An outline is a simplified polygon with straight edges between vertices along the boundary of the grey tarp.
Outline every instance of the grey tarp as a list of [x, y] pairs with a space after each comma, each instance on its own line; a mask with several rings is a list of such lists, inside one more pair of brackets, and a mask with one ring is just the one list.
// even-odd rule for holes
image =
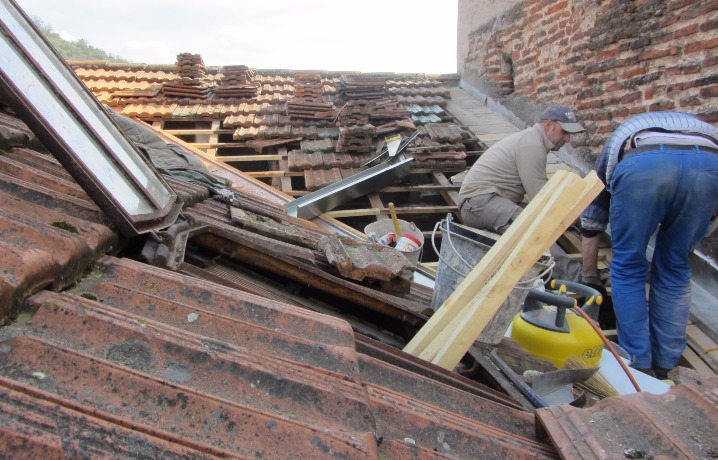
[[183, 180], [204, 186], [214, 193], [222, 195], [226, 193], [228, 186], [227, 181], [212, 174], [199, 159], [186, 152], [180, 147], [174, 144], [168, 143], [164, 140], [150, 128], [142, 124], [108, 109], [109, 113], [120, 128], [128, 137], [147, 157], [159, 172]]

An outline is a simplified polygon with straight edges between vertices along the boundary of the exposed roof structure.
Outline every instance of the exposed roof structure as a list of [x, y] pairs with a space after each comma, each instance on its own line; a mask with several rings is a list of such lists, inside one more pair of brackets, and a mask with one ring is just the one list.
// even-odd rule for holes
[[[200, 55], [179, 54], [176, 66], [122, 65], [99, 62], [75, 62], [72, 68], [98, 99], [123, 115], [140, 119], [179, 138], [209, 157], [236, 167], [248, 175], [273, 186], [290, 197], [298, 198], [344, 179], [370, 166], [386, 162], [387, 156], [366, 164], [382, 152], [387, 137], [399, 134], [406, 138], [419, 131], [418, 137], [401, 152], [405, 158], [413, 158], [411, 173], [402, 182], [411, 188], [381, 190], [346, 205], [337, 218], [360, 231], [377, 217], [388, 214], [388, 201], [394, 202], [398, 213], [415, 222], [427, 233], [439, 216], [456, 211], [454, 196], [459, 187], [450, 183], [447, 176], [461, 172], [485, 147], [474, 134], [446, 111], [452, 88], [456, 89], [457, 75], [391, 74], [364, 74], [321, 71], [259, 70], [244, 66], [204, 68]], [[188, 66], [187, 59], [195, 63]]]
[[[718, 452], [715, 433], [718, 380], [685, 372], [685, 383], [663, 396], [640, 394], [607, 399], [586, 410], [565, 406], [535, 411], [476, 348], [467, 359], [467, 368], [449, 372], [400, 351], [430, 312], [432, 290], [404, 276], [414, 267], [376, 244], [330, 232], [325, 225], [288, 216], [283, 205], [300, 187], [283, 188], [291, 173], [267, 184], [242, 173], [206, 156], [202, 158], [211, 173], [230, 180], [237, 194], [228, 202], [203, 186], [165, 174], [162, 179], [184, 203], [180, 217], [191, 229], [183, 235], [181, 226], [136, 237], [122, 235], [97, 202], [38, 141], [4, 98], [0, 120], [0, 321], [0, 419], [0, 450], [12, 458], [100, 457], [147, 458], [603, 458], [621, 455], [709, 457]], [[222, 157], [222, 149], [268, 148], [281, 158], [257, 161], [289, 166], [290, 149], [270, 145], [296, 126], [282, 113], [243, 112], [258, 103], [244, 97], [256, 87], [244, 80], [264, 73], [239, 66], [222, 75], [202, 71], [189, 56], [189, 73], [141, 70], [163, 88], [156, 92], [147, 85], [99, 98], [127, 116], [157, 119], [168, 132], [184, 110], [192, 110], [192, 124], [205, 112], [219, 113], [207, 136], [239, 136], [228, 148], [219, 138], [206, 143], [209, 156]], [[427, 135], [409, 154], [429, 157], [416, 175], [450, 171], [476, 140], [465, 125], [441, 123], [425, 126]], [[384, 98], [393, 91], [384, 77], [355, 75], [322, 83], [322, 98], [293, 108], [321, 117], [330, 102], [338, 117], [367, 115], [342, 113], [327, 87], [335, 84], [338, 93]], [[319, 132], [337, 127], [302, 122], [298, 156], [305, 142], [328, 139], [333, 151], [321, 154], [323, 165], [342, 140], [354, 150], [365, 148], [361, 138], [348, 140], [351, 129], [321, 138]], [[235, 102], [220, 103], [153, 101], [163, 91], [215, 98], [219, 87]], [[288, 72], [284, 80], [271, 80], [268, 100], [280, 100], [311, 72]], [[651, 417], [631, 419], [634, 430], [610, 431], [610, 417], [630, 407]], [[700, 430], [687, 431], [676, 426], [666, 413], [651, 412], [650, 406], [667, 404], [682, 423], [701, 421]], [[420, 183], [414, 191], [451, 199], [451, 187], [434, 175], [442, 192]], [[403, 113], [397, 122], [405, 123], [409, 100], [376, 108]], [[134, 106], [121, 106], [116, 98], [138, 97], [136, 89], [151, 95]], [[428, 89], [440, 87], [424, 76], [393, 76], [399, 82], [423, 81]], [[430, 99], [439, 108], [449, 93], [405, 96]], [[222, 126], [234, 117], [248, 116], [247, 128]], [[164, 257], [162, 251], [182, 245], [181, 258]], [[305, 101], [314, 96], [313, 80], [303, 88]], [[171, 145], [190, 155], [193, 148], [180, 141]], [[506, 344], [500, 347], [508, 355], [524, 356]], [[245, 129], [263, 133], [264, 138], [246, 137]], [[74, 69], [92, 87], [90, 79], [79, 66]], [[107, 81], [121, 81], [93, 67]], [[397, 84], [408, 92], [421, 84]], [[115, 70], [127, 80], [132, 70]], [[267, 143], [247, 146], [252, 139]]]

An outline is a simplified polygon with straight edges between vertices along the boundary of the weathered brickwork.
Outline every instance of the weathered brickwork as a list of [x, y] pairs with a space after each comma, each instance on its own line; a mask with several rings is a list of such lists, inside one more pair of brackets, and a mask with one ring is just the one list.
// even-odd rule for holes
[[678, 110], [698, 115], [705, 121], [718, 124], [718, 0], [606, 0], [527, 0], [470, 34], [469, 52], [465, 62], [465, 73], [475, 73], [471, 77], [488, 81], [499, 97], [518, 96], [538, 104], [559, 101], [574, 106], [589, 135], [576, 137], [574, 144], [589, 148], [594, 156], [613, 130], [629, 116], [647, 111]]

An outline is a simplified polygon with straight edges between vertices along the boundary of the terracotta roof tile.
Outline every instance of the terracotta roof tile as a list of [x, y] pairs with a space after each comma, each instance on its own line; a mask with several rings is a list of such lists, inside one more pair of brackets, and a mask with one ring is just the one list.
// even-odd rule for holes
[[0, 245], [3, 253], [2, 262], [3, 269], [0, 275], [0, 284], [4, 285], [3, 295], [0, 299], [0, 321], [5, 322], [19, 301], [27, 295], [49, 285], [56, 289], [61, 289], [71, 284], [104, 253], [117, 245], [117, 235], [105, 226], [73, 217], [65, 213], [32, 204], [0, 191]]
[[[49, 393], [39, 391], [31, 385], [0, 378], [0, 411], [4, 417], [3, 432], [0, 448], [4, 455], [13, 458], [80, 458], [87, 457], [100, 458], [145, 456], [153, 458], [202, 459], [214, 456], [228, 458], [232, 453], [207, 445], [200, 445], [167, 433], [163, 433], [146, 426], [145, 431], [120, 423], [113, 423], [116, 419], [106, 420], [82, 411], [83, 407], [57, 397]], [[111, 442], [122, 438], [122, 443]]]
[[690, 385], [679, 384], [663, 395], [654, 395], [644, 392], [617, 398], [607, 398], [588, 408], [583, 409], [565, 405], [536, 410], [536, 417], [541, 426], [541, 434], [549, 437], [563, 458], [591, 459], [600, 458], [709, 458], [718, 452], [718, 441], [715, 430], [718, 423], [718, 376], [709, 378], [697, 378], [695, 383]]
[[[509, 458], [534, 459], [538, 458], [551, 459], [557, 458], [554, 449], [550, 446], [521, 436], [517, 436], [504, 431], [413, 400], [407, 399], [404, 395], [396, 394], [381, 387], [373, 387], [369, 384], [367, 389], [376, 419], [377, 436], [384, 442], [392, 442], [403, 446], [407, 453], [436, 452], [456, 458]], [[399, 446], [391, 446], [392, 451]]]
[[325, 170], [319, 169], [314, 170], [310, 169], [305, 170], [304, 176], [307, 190], [312, 191], [325, 187], [343, 179], [340, 169], [334, 168]]
[[337, 143], [331, 137], [327, 137], [314, 140], [303, 140], [300, 145], [301, 145], [301, 151], [307, 153], [319, 152], [323, 152], [327, 153], [333, 151]]
[[392, 248], [384, 245], [360, 242], [353, 239], [341, 238], [336, 234], [324, 236], [319, 242], [319, 247], [324, 250], [329, 263], [337, 267], [342, 276], [360, 281], [366, 278], [388, 281], [398, 276], [410, 278], [413, 273], [412, 264], [407, 261], [405, 257]]

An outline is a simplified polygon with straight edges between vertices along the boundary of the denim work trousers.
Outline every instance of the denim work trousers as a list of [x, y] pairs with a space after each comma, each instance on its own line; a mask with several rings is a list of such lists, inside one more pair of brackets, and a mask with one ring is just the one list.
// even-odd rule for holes
[[[613, 243], [613, 257], [611, 265], [613, 298], [619, 342], [635, 360], [633, 366], [637, 368], [658, 368], [671, 369], [675, 367], [686, 346], [686, 328], [689, 315], [691, 292], [689, 255], [707, 231], [711, 217], [718, 203], [718, 154], [693, 150], [672, 149], [667, 145], [657, 145], [656, 149], [630, 155], [618, 164], [611, 180], [611, 200], [610, 215]], [[658, 228], [650, 275], [650, 291], [646, 302], [646, 282], [648, 271], [646, 252], [649, 240]]]

